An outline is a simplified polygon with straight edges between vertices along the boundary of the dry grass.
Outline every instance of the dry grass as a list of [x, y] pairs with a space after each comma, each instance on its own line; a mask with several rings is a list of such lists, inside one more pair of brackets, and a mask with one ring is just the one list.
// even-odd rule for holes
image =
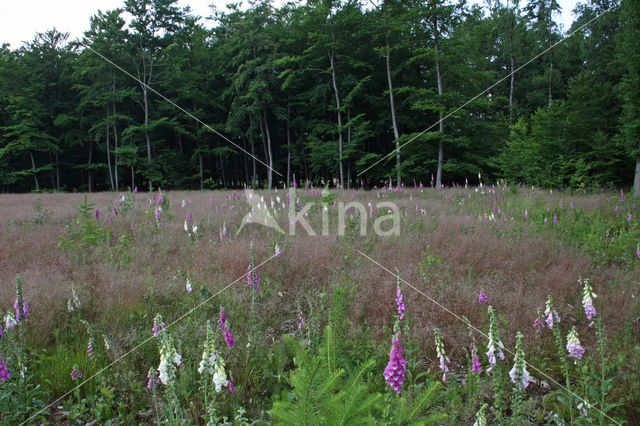
[[[0, 195], [0, 212], [4, 220], [0, 232], [0, 300], [4, 300], [1, 310], [9, 309], [13, 299], [15, 273], [22, 274], [26, 296], [31, 303], [34, 322], [45, 342], [56, 325], [50, 320], [65, 310], [72, 282], [92, 299], [96, 317], [113, 309], [121, 311], [138, 308], [150, 289], [183, 292], [183, 282], [174, 278], [178, 270], [190, 271], [196, 288], [202, 283], [212, 291], [247, 273], [249, 241], [254, 241], [257, 261], [270, 257], [276, 240], [285, 250], [285, 254], [264, 266], [260, 273], [283, 295], [266, 302], [263, 312], [272, 320], [281, 319], [281, 329], [286, 330], [284, 319], [294, 317], [296, 304], [347, 279], [358, 284], [348, 315], [354, 323], [370, 326], [375, 336], [380, 340], [391, 326], [395, 294], [395, 278], [356, 254], [355, 250], [360, 249], [390, 269], [398, 266], [404, 278], [459, 315], [464, 315], [481, 328], [486, 326], [486, 307], [477, 302], [477, 292], [483, 289], [508, 326], [502, 332], [509, 345], [518, 329], [533, 339], [532, 322], [548, 294], [552, 295], [559, 311], [568, 316], [581, 316], [579, 276], [589, 276], [600, 296], [596, 302], [608, 329], [616, 332], [638, 311], [638, 295], [630, 296], [638, 279], [636, 270], [624, 270], [611, 266], [596, 268], [590, 257], [553, 239], [551, 234], [526, 232], [524, 239], [504, 234], [516, 225], [492, 222], [477, 217], [479, 209], [488, 209], [502, 194], [459, 205], [461, 190], [437, 191], [425, 190], [426, 196], [369, 192], [346, 193], [344, 199], [375, 203], [387, 196], [398, 204], [404, 217], [400, 237], [349, 237], [352, 252], [345, 262], [346, 240], [335, 235], [337, 226], [331, 222], [332, 235], [311, 237], [298, 229], [298, 236], [281, 238], [274, 231], [252, 224], [238, 236], [234, 234], [247, 206], [237, 192], [167, 192], [175, 218], [166, 221], [162, 235], [154, 242], [150, 235], [152, 227], [144, 227], [145, 194], [138, 194], [136, 206], [140, 212], [117, 217], [110, 227], [114, 235], [129, 232], [134, 222], [141, 230], [129, 250], [133, 260], [127, 267], [120, 267], [107, 261], [108, 249], [98, 249], [97, 258], [85, 263], [77, 263], [57, 247], [58, 240], [82, 199], [83, 194]], [[414, 336], [424, 348], [432, 348], [432, 328], [436, 326], [442, 330], [449, 352], [455, 357], [468, 345], [466, 326], [412, 290], [404, 288], [405, 298]], [[588, 208], [598, 208], [607, 205], [606, 196], [572, 197], [555, 194], [550, 197], [538, 191], [528, 191], [525, 196], [532, 203], [571, 203]], [[202, 238], [191, 243], [182, 228], [186, 210], [180, 207], [183, 199], [189, 202], [192, 214], [201, 227]], [[89, 197], [101, 212], [101, 221], [106, 224], [118, 194], [98, 193]], [[434, 263], [422, 277], [418, 269], [424, 252], [442, 260], [442, 265]], [[44, 224], [33, 224], [37, 199], [52, 215]], [[221, 243], [217, 233], [224, 222], [229, 235]], [[266, 201], [277, 195], [263, 192]], [[315, 219], [312, 226], [319, 232], [321, 226]], [[425, 211], [416, 213], [416, 204]]]

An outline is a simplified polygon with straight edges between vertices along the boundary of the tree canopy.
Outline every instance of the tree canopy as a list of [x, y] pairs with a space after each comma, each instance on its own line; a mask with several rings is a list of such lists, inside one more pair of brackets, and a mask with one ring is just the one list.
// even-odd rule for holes
[[[517, 1], [490, 1], [484, 8], [461, 1], [409, 1], [311, 0], [275, 7], [269, 0], [253, 1], [246, 9], [235, 3], [224, 11], [213, 9], [207, 26], [187, 8], [181, 9], [175, 0], [125, 0], [121, 9], [95, 12], [82, 39], [74, 40], [52, 28], [37, 35], [32, 42], [13, 50], [7, 45], [0, 47], [0, 185], [3, 191], [60, 190], [116, 190], [145, 185], [185, 189], [254, 186], [271, 188], [302, 179], [325, 183], [335, 180], [345, 186], [374, 186], [392, 178], [405, 184], [448, 185], [482, 177], [543, 186], [581, 188], [631, 186], [636, 166], [640, 174], [638, 74], [638, 0], [591, 0], [576, 7], [573, 26], [565, 32], [557, 24], [557, 0], [532, 0], [523, 9]], [[555, 44], [574, 31], [563, 43]]]

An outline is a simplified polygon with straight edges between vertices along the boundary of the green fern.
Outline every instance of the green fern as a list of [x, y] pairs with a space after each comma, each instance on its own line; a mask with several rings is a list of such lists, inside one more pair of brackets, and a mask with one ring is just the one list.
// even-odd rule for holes
[[364, 380], [365, 373], [375, 365], [374, 359], [365, 363], [355, 373], [345, 378], [345, 370], [337, 367], [335, 334], [331, 326], [326, 326], [320, 352], [312, 356], [308, 350], [288, 336], [284, 338], [287, 348], [293, 351], [296, 368], [290, 374], [289, 382], [293, 389], [293, 397], [290, 401], [286, 400], [275, 402], [270, 412], [276, 424], [306, 425], [325, 424], [366, 424], [373, 420], [371, 413], [382, 397], [379, 393], [371, 392]]
[[441, 386], [440, 382], [434, 382], [422, 392], [413, 398], [410, 405], [407, 397], [397, 397], [393, 395], [390, 401], [390, 406], [386, 408], [388, 412], [393, 413], [391, 424], [404, 425], [427, 425], [441, 422], [448, 417], [445, 413], [436, 413], [426, 414], [434, 403]]

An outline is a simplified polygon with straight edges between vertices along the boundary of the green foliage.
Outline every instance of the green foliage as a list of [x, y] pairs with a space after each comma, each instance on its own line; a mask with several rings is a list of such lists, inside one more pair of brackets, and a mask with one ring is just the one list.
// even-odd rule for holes
[[374, 360], [368, 361], [349, 376], [345, 378], [345, 370], [337, 366], [335, 335], [331, 326], [325, 328], [322, 346], [317, 354], [313, 354], [306, 348], [288, 336], [283, 337], [287, 346], [294, 352], [294, 362], [297, 368], [290, 373], [289, 381], [293, 390], [283, 392], [283, 400], [274, 403], [270, 412], [277, 424], [307, 425], [324, 423], [331, 424], [367, 424], [373, 422], [372, 411], [381, 399], [381, 394], [370, 391], [370, 386], [364, 380], [365, 375], [375, 364]]
[[58, 246], [73, 254], [78, 259], [86, 259], [90, 257], [90, 250], [104, 244], [108, 244], [110, 233], [108, 229], [99, 223], [99, 219], [95, 214], [95, 203], [89, 203], [87, 194], [85, 194], [84, 200], [77, 208], [77, 215], [65, 228], [65, 234], [60, 236]]

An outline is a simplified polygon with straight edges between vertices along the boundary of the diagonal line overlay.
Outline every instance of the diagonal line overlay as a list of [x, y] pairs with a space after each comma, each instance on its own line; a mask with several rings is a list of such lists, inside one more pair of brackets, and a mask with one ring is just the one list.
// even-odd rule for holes
[[[443, 310], [470, 327], [476, 332], [488, 340], [488, 335], [473, 325], [468, 321], [466, 321], [460, 316], [428, 295], [387, 268], [375, 260], [365, 254], [361, 250], [356, 250], [359, 254], [391, 275], [423, 296]], [[524, 362], [533, 370], [534, 370], [555, 384], [563, 390], [575, 397], [578, 401], [582, 401], [588, 408], [592, 408], [597, 411], [613, 423], [620, 426], [621, 424], [599, 409], [595, 405], [588, 402], [585, 398], [581, 397], [560, 383], [552, 377], [532, 364], [525, 360]], [[515, 353], [505, 346], [503, 349], [508, 353], [515, 357]]]

